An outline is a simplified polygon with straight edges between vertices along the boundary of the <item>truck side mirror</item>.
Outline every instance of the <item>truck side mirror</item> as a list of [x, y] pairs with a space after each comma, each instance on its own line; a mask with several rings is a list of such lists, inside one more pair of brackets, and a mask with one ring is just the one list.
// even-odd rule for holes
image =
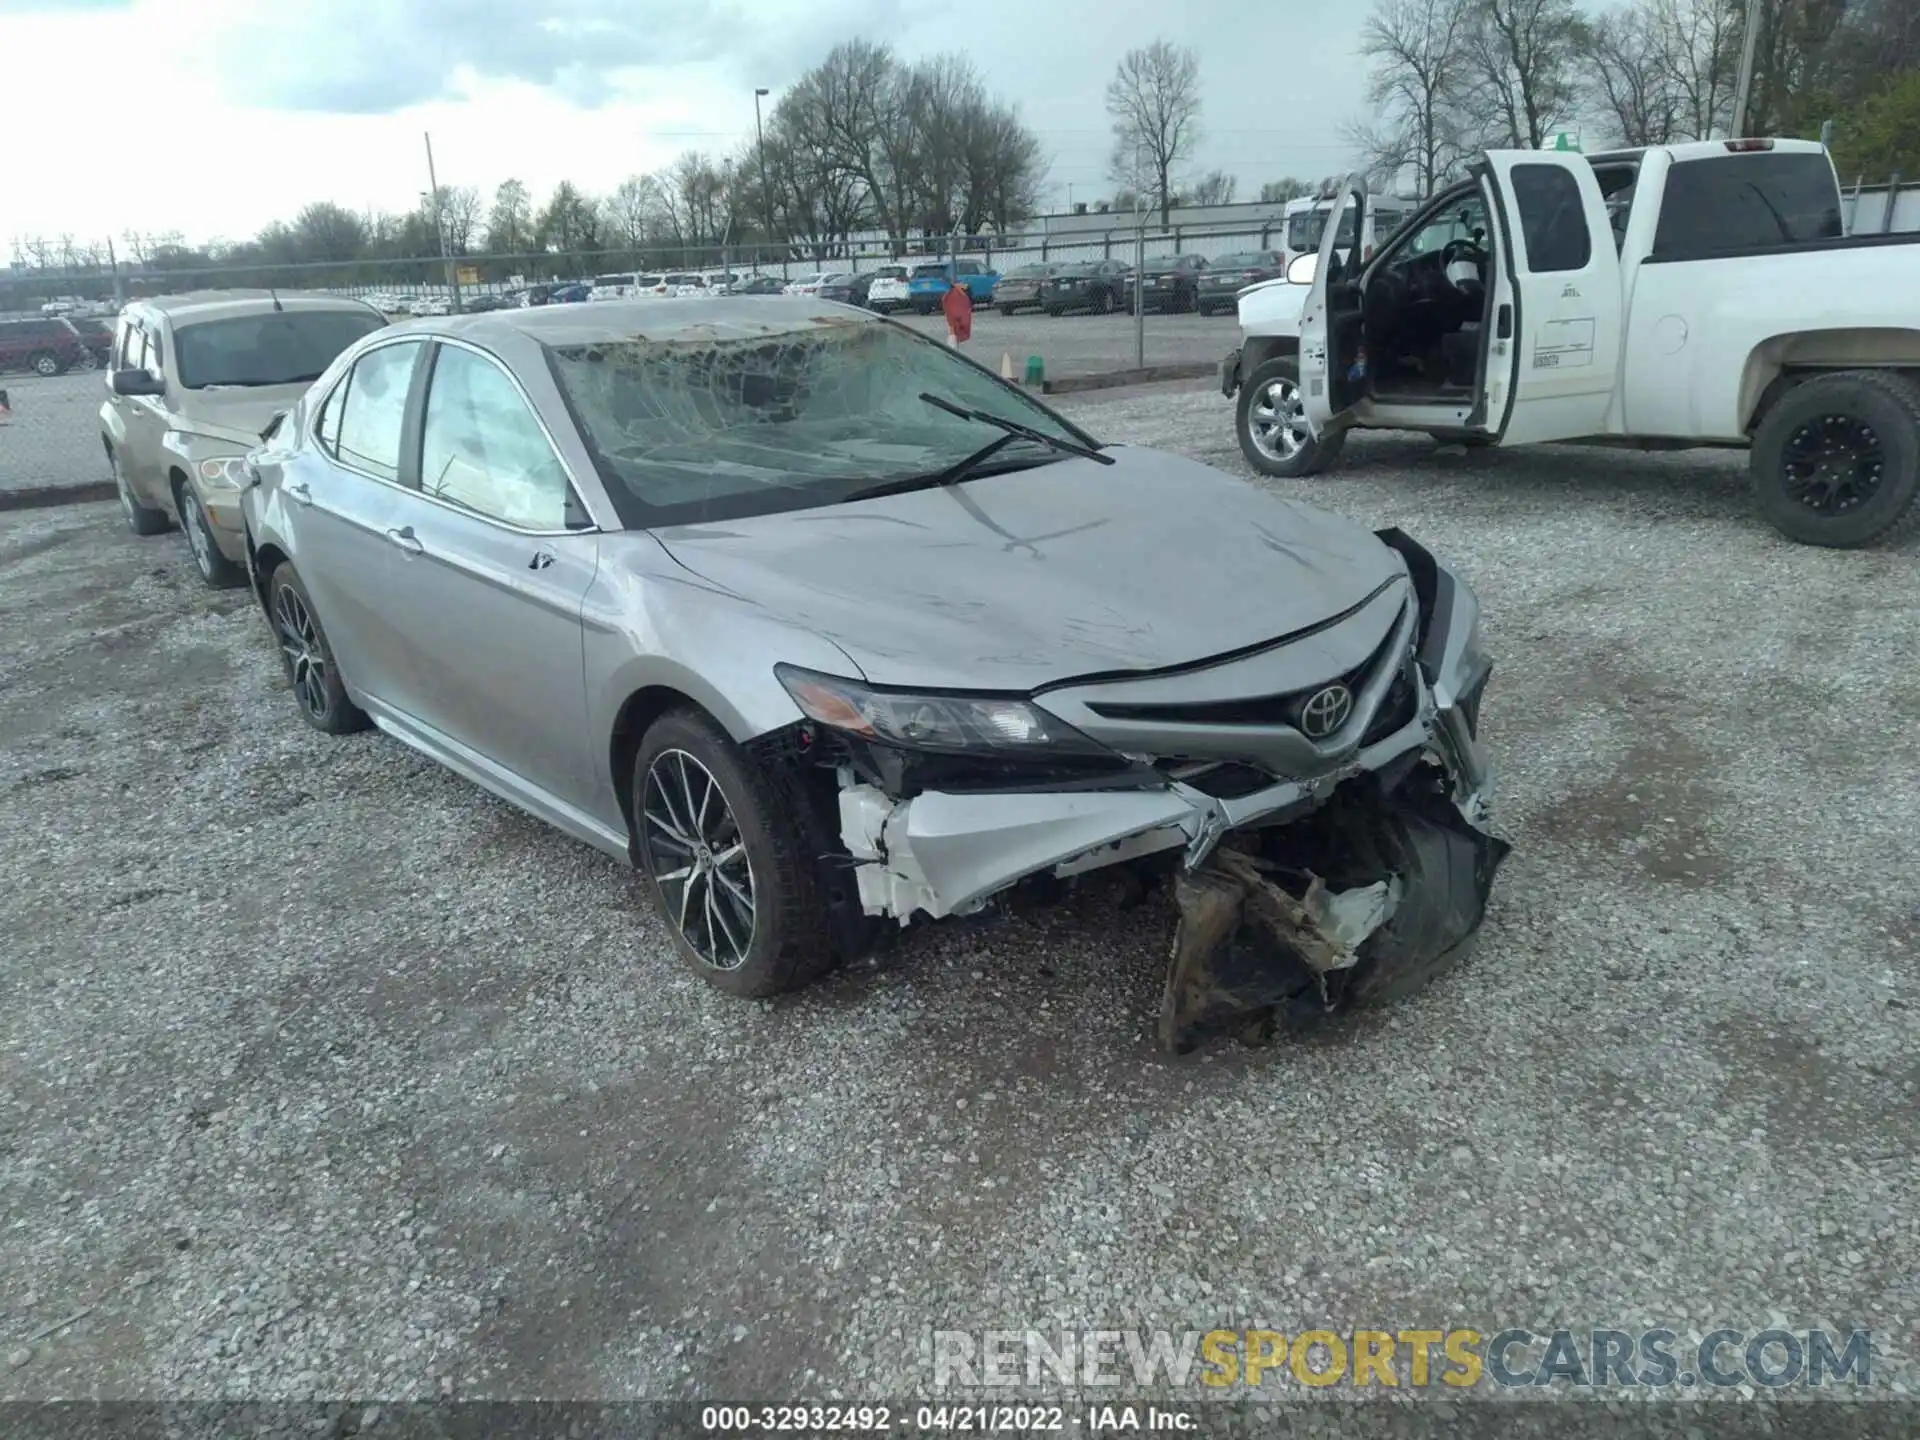
[[1314, 254], [1304, 254], [1294, 258], [1288, 266], [1285, 275], [1287, 283], [1297, 285], [1312, 285], [1316, 276], [1318, 256]]

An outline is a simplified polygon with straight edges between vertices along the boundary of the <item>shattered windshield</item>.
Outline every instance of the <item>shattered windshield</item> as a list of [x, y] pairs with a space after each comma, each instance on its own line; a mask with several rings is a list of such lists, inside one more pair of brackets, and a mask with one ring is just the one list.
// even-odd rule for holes
[[[937, 477], [995, 437], [989, 425], [946, 413], [919, 398], [929, 392], [961, 408], [982, 410], [1056, 437], [1090, 445], [1089, 438], [1020, 392], [913, 331], [876, 323], [826, 323], [811, 318], [792, 325], [704, 327], [699, 335], [548, 346], [549, 364], [623, 522], [633, 528], [731, 518], [830, 504], [880, 483]], [[1055, 461], [1058, 455], [1035, 441], [1012, 442], [977, 474]]]

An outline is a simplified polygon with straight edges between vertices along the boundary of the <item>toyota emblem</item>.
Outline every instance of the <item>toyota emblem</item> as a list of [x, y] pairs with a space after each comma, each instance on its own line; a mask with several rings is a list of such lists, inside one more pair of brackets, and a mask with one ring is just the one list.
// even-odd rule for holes
[[1324, 739], [1339, 729], [1351, 713], [1353, 702], [1352, 694], [1346, 685], [1337, 683], [1323, 688], [1308, 698], [1301, 710], [1301, 729], [1308, 738], [1316, 740]]

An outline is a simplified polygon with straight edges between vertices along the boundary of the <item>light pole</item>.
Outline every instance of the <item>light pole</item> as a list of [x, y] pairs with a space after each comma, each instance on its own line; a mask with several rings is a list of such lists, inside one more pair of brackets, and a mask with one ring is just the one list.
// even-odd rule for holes
[[1765, 0], [1745, 0], [1745, 23], [1742, 49], [1729, 128], [1729, 138], [1741, 138], [1745, 136], [1747, 114], [1751, 99], [1752, 83], [1760, 25], [1760, 12]]
[[764, 88], [755, 88], [754, 97], [758, 166], [762, 183], [762, 193], [766, 238], [767, 244], [771, 245], [773, 228], [771, 194], [767, 181], [760, 99], [770, 94], [770, 89]]
[[1134, 272], [1134, 303], [1136, 368], [1145, 369], [1144, 284], [1144, 230], [1145, 224], [1144, 151], [1137, 146], [1134, 191], [1136, 226], [1136, 260]]
[[426, 152], [437, 237], [443, 261], [446, 280], [450, 291], [450, 307], [453, 314], [460, 311], [460, 294], [457, 275], [448, 243], [443, 215], [442, 196], [435, 173], [430, 134], [423, 131], [426, 145]]

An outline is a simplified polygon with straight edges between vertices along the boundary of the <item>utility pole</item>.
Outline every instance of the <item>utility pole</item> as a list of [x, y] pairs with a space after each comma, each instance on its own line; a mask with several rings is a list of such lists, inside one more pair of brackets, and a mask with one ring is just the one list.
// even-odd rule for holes
[[1745, 137], [1760, 26], [1760, 13], [1767, 0], [1745, 0], [1744, 31], [1741, 58], [1737, 76], [1730, 126], [1730, 138]]
[[771, 93], [768, 88], [756, 88], [754, 94], [758, 166], [761, 180], [766, 242], [771, 246], [773, 238], [773, 221], [772, 198], [767, 178], [760, 100]]
[[1137, 147], [1134, 193], [1136, 224], [1136, 261], [1134, 269], [1134, 304], [1136, 369], [1145, 369], [1144, 351], [1144, 228], [1145, 222], [1144, 151]]
[[430, 133], [424, 134], [436, 231], [447, 283], [450, 289], [452, 313], [458, 313], [461, 307], [458, 277], [449, 245], [444, 222], [442, 196], [435, 172]]

